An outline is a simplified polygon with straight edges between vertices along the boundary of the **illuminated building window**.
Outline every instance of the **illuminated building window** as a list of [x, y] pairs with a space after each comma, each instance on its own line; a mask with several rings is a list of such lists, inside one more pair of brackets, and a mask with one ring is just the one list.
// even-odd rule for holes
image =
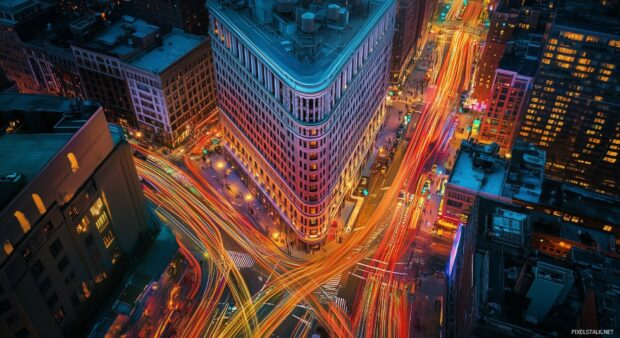
[[11, 254], [12, 253], [14, 249], [13, 246], [9, 240], [4, 240], [3, 247], [4, 252], [7, 256]]
[[88, 226], [90, 222], [91, 221], [87, 218], [89, 217], [84, 216], [79, 224], [76, 225], [76, 230], [78, 234], [85, 233], [88, 231]]
[[31, 227], [30, 223], [26, 217], [25, 214], [20, 211], [16, 211], [14, 214], [14, 215], [18, 221], [21, 227], [23, 232], [26, 233], [29, 231], [30, 231]]
[[91, 207], [90, 210], [92, 216], [97, 216], [100, 214], [103, 207], [103, 202], [100, 196]]
[[562, 53], [566, 54], [573, 55], [577, 53], [577, 51], [573, 49], [565, 47], [559, 47], [557, 50]]
[[45, 214], [46, 210], [45, 206], [41, 198], [38, 194], [32, 194], [32, 197], [35, 204], [38, 210], [41, 215]]
[[88, 286], [84, 280], [81, 285], [83, 294], [85, 298], [90, 298], [91, 294], [91, 292]]
[[109, 248], [114, 241], [115, 239], [114, 233], [110, 230], [109, 230], [103, 238], [103, 242], [106, 248]]
[[568, 39], [575, 41], [583, 41], [585, 35], [571, 32], [562, 32], [561, 35], [562, 36]]
[[97, 228], [100, 233], [106, 228], [109, 223], [109, 220], [105, 211], [102, 211], [100, 215], [97, 219], [96, 222], [96, 226]]
[[76, 173], [79, 168], [79, 165], [75, 155], [73, 153], [69, 153], [68, 152], [67, 157], [70, 163], [71, 169], [73, 173]]
[[62, 322], [65, 317], [65, 315], [64, 308], [61, 307], [60, 309], [55, 312], [53, 316], [56, 322], [58, 323]]
[[610, 232], [614, 229], [613, 228], [611, 225], [606, 225], [603, 227], [603, 231]]
[[559, 54], [556, 57], [556, 59], [563, 61], [569, 62], [573, 62], [574, 61], [574, 57], [570, 56], [567, 56]]
[[95, 277], [94, 279], [96, 283], [100, 283], [105, 280], [108, 276], [106, 272], [104, 271], [105, 272], [98, 273]]

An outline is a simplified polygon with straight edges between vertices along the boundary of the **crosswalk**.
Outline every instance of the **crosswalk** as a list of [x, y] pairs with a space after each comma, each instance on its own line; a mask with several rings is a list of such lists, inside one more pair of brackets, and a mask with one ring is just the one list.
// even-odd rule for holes
[[338, 307], [339, 306], [343, 311], [343, 312], [348, 313], [348, 311], [346, 301], [344, 298], [339, 297], [335, 297], [334, 301]]
[[337, 274], [331, 278], [324, 284], [320, 287], [323, 289], [323, 293], [329, 298], [332, 299], [336, 297], [338, 293], [340, 286], [340, 284], [341, 274]]
[[348, 311], [345, 299], [337, 296], [340, 288], [341, 284], [340, 285], [341, 274], [337, 274], [331, 278], [318, 289], [317, 292], [320, 303], [326, 304], [330, 302], [334, 302], [338, 306], [346, 313]]
[[234, 263], [236, 267], [240, 269], [253, 267], [255, 263], [255, 261], [249, 254], [241, 252], [227, 250], [228, 255], [230, 256]]

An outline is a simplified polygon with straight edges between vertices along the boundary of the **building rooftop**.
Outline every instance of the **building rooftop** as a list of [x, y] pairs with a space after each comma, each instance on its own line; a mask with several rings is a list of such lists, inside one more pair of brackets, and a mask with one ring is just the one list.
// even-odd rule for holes
[[[123, 16], [123, 18], [112, 23], [106, 22], [102, 29], [97, 29], [95, 33], [86, 42], [79, 44], [105, 53], [116, 55], [122, 59], [126, 59], [134, 56], [138, 53], [151, 46], [155, 43], [159, 35], [159, 28], [144, 21], [130, 16]], [[88, 30], [88, 27], [81, 27], [82, 30]], [[96, 21], [88, 24], [95, 25]]]
[[67, 142], [71, 138], [72, 134], [68, 133], [47, 133], [45, 134], [12, 134], [0, 135], [0, 177], [6, 174], [17, 173], [22, 174], [27, 182], [34, 177], [45, 167], [48, 162]]
[[[40, 173], [54, 156], [66, 145], [75, 132], [79, 130], [100, 106], [88, 101], [78, 102], [55, 96], [9, 94], [0, 94], [0, 209], [6, 205], [20, 190]], [[117, 135], [114, 142], [120, 142], [122, 135]]]
[[160, 74], [182, 57], [201, 44], [205, 38], [203, 37], [186, 33], [181, 30], [174, 28], [171, 32], [165, 35], [162, 40], [162, 46], [144, 52], [138, 55], [129, 62], [132, 66], [143, 69], [156, 74]]
[[620, 3], [617, 1], [602, 1], [566, 0], [558, 8], [557, 16], [555, 21], [555, 25], [579, 29], [590, 32], [594, 32], [616, 36], [620, 36]]
[[509, 163], [508, 171], [502, 193], [504, 197], [512, 198], [533, 203], [537, 203], [542, 193], [542, 188], [544, 177], [544, 171], [546, 160], [546, 152], [543, 150], [528, 143], [518, 140], [514, 145]]
[[[534, 34], [519, 31], [514, 35], [512, 40], [507, 43], [507, 46], [498, 68], [513, 71], [521, 75], [532, 77], [535, 75], [538, 65], [538, 61], [542, 48], [542, 35]], [[521, 38], [522, 35], [526, 35]]]
[[482, 144], [469, 141], [463, 140], [448, 183], [456, 185], [475, 191], [494, 195], [501, 196], [506, 174], [507, 162], [499, 157], [498, 153], [499, 147], [495, 144]]
[[[533, 225], [531, 211], [519, 206], [487, 198], [479, 197], [469, 220], [469, 231], [476, 231], [475, 253], [476, 259], [474, 273], [487, 280], [489, 284], [477, 284], [476, 298], [485, 300], [478, 304], [478, 316], [472, 337], [485, 337], [491, 334], [498, 336], [561, 336], [575, 327], [575, 313], [578, 309], [582, 295], [578, 285], [572, 282], [572, 267], [570, 262], [556, 259], [540, 254], [530, 245]], [[506, 237], [498, 237], [495, 233], [498, 215], [509, 218], [513, 230], [521, 229], [522, 245], [518, 245], [513, 241], [506, 241]], [[546, 310], [534, 314], [539, 315], [536, 322], [527, 320], [526, 314], [540, 308], [529, 308], [533, 301], [531, 295], [537, 295], [536, 303]], [[548, 273], [562, 272], [562, 282], [554, 285], [543, 283], [536, 278], [544, 278], [544, 282], [550, 282]], [[542, 268], [544, 268], [545, 276], [541, 277]], [[516, 231], [511, 232], [516, 235]]]
[[[342, 8], [334, 9], [336, 5], [314, 0], [308, 7], [293, 7], [292, 1], [289, 8], [280, 12], [265, 8], [257, 8], [253, 11], [245, 5], [235, 9], [231, 6], [223, 6], [221, 0], [208, 0], [209, 11], [217, 17], [249, 46], [256, 55], [260, 55], [262, 60], [294, 89], [315, 92], [326, 88], [340, 72], [352, 54], [393, 4], [395, 0], [368, 0], [368, 8]], [[335, 13], [334, 20], [327, 17]], [[302, 32], [302, 28], [312, 32]]]
[[620, 197], [615, 197], [598, 193], [569, 184], [549, 179], [545, 179], [539, 204], [557, 210], [561, 210], [576, 215], [580, 215], [594, 220], [598, 220], [608, 224], [616, 226], [620, 225]]

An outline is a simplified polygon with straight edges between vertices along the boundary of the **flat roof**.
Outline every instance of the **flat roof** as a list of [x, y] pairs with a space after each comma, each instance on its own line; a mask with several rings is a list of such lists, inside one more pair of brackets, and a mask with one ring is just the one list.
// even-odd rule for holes
[[[95, 33], [92, 39], [84, 43], [84, 45], [104, 52], [116, 54], [123, 57], [139, 51], [143, 48], [139, 43], [129, 43], [132, 38], [139, 39], [159, 31], [159, 27], [148, 23], [146, 21], [128, 16], [124, 16], [123, 18], [110, 24], [106, 24], [104, 28]], [[77, 44], [78, 47], [83, 44]]]
[[162, 40], [162, 46], [144, 52], [138, 55], [129, 62], [132, 66], [146, 70], [153, 73], [159, 74], [165, 70], [185, 55], [197, 47], [206, 38], [199, 36], [186, 33], [181, 30], [174, 28], [171, 32], [165, 35]]
[[[35, 178], [70, 140], [73, 136], [92, 116], [101, 106], [90, 101], [76, 101], [56, 96], [13, 94], [0, 94], [0, 125], [9, 126], [11, 122], [20, 121], [17, 126], [0, 131], [0, 177], [15, 173], [23, 175], [23, 181], [13, 189], [6, 189], [0, 186], [0, 209], [27, 184]], [[115, 143], [121, 142], [123, 135], [116, 135], [113, 139]], [[2, 184], [9, 184], [7, 180]]]
[[602, 194], [576, 186], [551, 179], [544, 179], [542, 193], [540, 200], [541, 205], [555, 208], [576, 215], [584, 216], [593, 219], [602, 221], [615, 226], [620, 225], [620, 197], [606, 195]]
[[495, 164], [489, 171], [475, 165], [474, 160], [474, 150], [466, 151], [462, 145], [457, 158], [449, 180], [449, 183], [463, 187], [472, 190], [486, 193], [501, 196], [502, 191], [507, 171], [504, 165]]
[[0, 135], [0, 174], [19, 173], [24, 175], [27, 182], [38, 175], [38, 174], [64, 145], [68, 142], [72, 135], [71, 133], [22, 134], [12, 134]]
[[[370, 32], [394, 3], [394, 0], [369, 0], [369, 13], [362, 15], [350, 13], [349, 22], [342, 30], [329, 29], [326, 24], [315, 21], [315, 27], [320, 26], [313, 36], [319, 40], [319, 51], [315, 57], [310, 60], [297, 57], [290, 50], [290, 43], [300, 35], [295, 32], [284, 35], [277, 33], [270, 24], [261, 24], [254, 20], [248, 9], [236, 9], [221, 6], [217, 0], [207, 0], [209, 11], [225, 24], [232, 31], [270, 68], [291, 87], [297, 90], [309, 92], [317, 92], [326, 88], [336, 77], [349, 59]], [[293, 20], [287, 24], [295, 24]], [[300, 31], [298, 26], [294, 31]]]
[[69, 99], [58, 96], [45, 95], [11, 94], [0, 94], [0, 111], [11, 111], [15, 110], [24, 111], [68, 111], [71, 103]]

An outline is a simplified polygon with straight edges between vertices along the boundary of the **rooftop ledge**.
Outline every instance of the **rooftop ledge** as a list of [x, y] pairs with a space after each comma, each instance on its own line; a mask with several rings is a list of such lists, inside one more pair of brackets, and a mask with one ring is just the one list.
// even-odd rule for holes
[[314, 33], [320, 40], [320, 50], [313, 60], [302, 60], [285, 49], [283, 42], [291, 39], [276, 32], [270, 24], [262, 24], [253, 19], [248, 8], [238, 9], [222, 6], [218, 0], [208, 0], [207, 4], [210, 12], [251, 49], [253, 53], [257, 56], [289, 86], [294, 90], [309, 93], [317, 93], [326, 89], [337, 77], [368, 34], [380, 21], [396, 0], [370, 0], [370, 9], [368, 13], [352, 15], [349, 22], [342, 31], [334, 30], [324, 27]]

